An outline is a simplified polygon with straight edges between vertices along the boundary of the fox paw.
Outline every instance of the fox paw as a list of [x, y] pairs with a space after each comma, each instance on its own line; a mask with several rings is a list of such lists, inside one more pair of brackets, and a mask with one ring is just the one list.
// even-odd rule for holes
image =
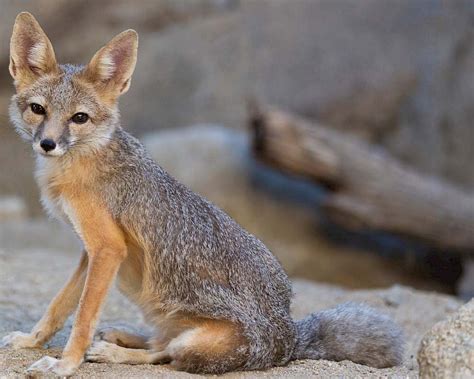
[[27, 369], [26, 374], [29, 375], [35, 375], [45, 373], [52, 373], [62, 377], [72, 375], [76, 370], [79, 365], [63, 359], [59, 360], [48, 356], [45, 356], [33, 364]]
[[40, 347], [35, 338], [28, 333], [24, 333], [19, 331], [15, 331], [3, 337], [0, 343], [0, 348], [7, 348], [7, 347], [15, 349], [28, 348], [33, 348]]
[[102, 327], [97, 333], [95, 337], [95, 339], [100, 341], [100, 340], [112, 343], [118, 345], [122, 345], [123, 343], [121, 339], [122, 335], [123, 335], [123, 331], [120, 330], [113, 327]]
[[85, 360], [89, 362], [104, 363], [117, 363], [121, 362], [120, 352], [124, 349], [112, 343], [104, 341], [97, 341], [92, 344], [87, 352], [86, 351]]

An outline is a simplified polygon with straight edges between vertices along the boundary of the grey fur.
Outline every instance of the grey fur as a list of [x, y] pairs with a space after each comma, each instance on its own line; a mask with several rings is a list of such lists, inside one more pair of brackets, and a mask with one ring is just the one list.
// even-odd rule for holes
[[[152, 283], [153, 288], [141, 289], [148, 293], [161, 293], [160, 301], [146, 306], [146, 312], [151, 318], [155, 314], [165, 314], [179, 311], [210, 318], [232, 320], [240, 323], [249, 342], [246, 351], [247, 359], [242, 369], [259, 369], [287, 363], [292, 354], [295, 338], [295, 325], [289, 314], [291, 285], [286, 274], [278, 262], [262, 242], [244, 230], [223, 211], [176, 181], [152, 160], [138, 141], [118, 127], [103, 157], [103, 166], [114, 172], [104, 172], [103, 194], [114, 216], [130, 234], [142, 236], [145, 254], [145, 275], [149, 275], [143, 282]], [[226, 371], [224, 367], [209, 367], [202, 371], [219, 372]], [[218, 282], [211, 279], [217, 277], [223, 279]], [[204, 278], [200, 275], [203, 271], [207, 273]], [[217, 363], [225, 366], [226, 361]]]
[[[178, 312], [198, 317], [232, 321], [240, 325], [246, 342], [236, 348], [233, 355], [224, 359], [208, 359], [198, 356], [186, 361], [178, 362], [178, 368], [193, 372], [220, 373], [232, 370], [251, 370], [267, 368], [301, 358], [342, 360], [347, 359], [377, 367], [384, 367], [401, 363], [402, 356], [402, 340], [400, 328], [388, 318], [365, 306], [350, 304], [314, 314], [296, 323], [290, 316], [291, 283], [277, 260], [261, 241], [243, 229], [223, 211], [175, 180], [151, 159], [140, 142], [119, 126], [118, 112], [104, 113], [92, 135], [75, 144], [64, 141], [68, 153], [56, 158], [63, 170], [72, 169], [77, 155], [92, 155], [101, 165], [100, 174], [94, 181], [94, 191], [99, 194], [114, 219], [128, 235], [137, 236], [137, 241], [143, 253], [142, 288], [128, 289], [125, 293], [142, 308], [148, 321], [157, 324], [158, 315], [172, 315]], [[31, 92], [40, 91], [55, 107], [62, 98], [74, 103], [80, 90], [74, 83], [74, 75], [82, 70], [63, 65], [64, 74], [60, 80], [50, 82], [48, 92], [41, 82]], [[20, 130], [25, 129], [20, 116], [22, 105], [29, 93], [13, 98], [11, 112], [13, 121]], [[94, 144], [99, 132], [106, 143]]]
[[[400, 329], [390, 318], [362, 305], [348, 304], [312, 315], [296, 324], [290, 317], [291, 283], [276, 259], [261, 241], [243, 229], [223, 211], [176, 181], [152, 160], [138, 141], [120, 128], [117, 128], [105, 156], [104, 167], [113, 168], [113, 172], [105, 172], [102, 190], [110, 209], [126, 230], [143, 237], [148, 280], [155, 287], [142, 290], [167, 294], [146, 311], [150, 314], [182, 311], [206, 317], [237, 321], [242, 325], [249, 343], [245, 350], [246, 361], [240, 369], [261, 369], [286, 364], [289, 360], [302, 358], [342, 360], [346, 359], [380, 368], [400, 364], [402, 357], [402, 334]], [[204, 367], [200, 372], [227, 372], [226, 362], [216, 362], [213, 367]], [[224, 275], [226, 284], [209, 280]], [[209, 270], [205, 280], [195, 273]]]

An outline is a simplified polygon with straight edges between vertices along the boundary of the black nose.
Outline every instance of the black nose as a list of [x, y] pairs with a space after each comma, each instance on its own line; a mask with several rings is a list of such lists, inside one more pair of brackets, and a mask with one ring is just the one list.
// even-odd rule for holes
[[40, 143], [41, 148], [46, 152], [50, 151], [55, 149], [56, 145], [56, 144], [53, 140], [49, 139], [42, 139]]

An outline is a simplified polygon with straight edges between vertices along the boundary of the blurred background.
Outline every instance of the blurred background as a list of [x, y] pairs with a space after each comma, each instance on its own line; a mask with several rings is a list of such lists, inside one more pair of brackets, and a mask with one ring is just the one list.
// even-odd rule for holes
[[[375, 228], [350, 229], [328, 218], [321, 206], [331, 190], [308, 178], [268, 167], [253, 151], [253, 138], [247, 105], [248, 98], [279, 107], [326, 129], [339, 131], [338, 137], [378, 151], [423, 178], [431, 177], [439, 187], [449, 187], [453, 204], [467, 214], [473, 209], [474, 177], [474, 72], [474, 1], [405, 0], [134, 0], [50, 0], [22, 1], [1, 0], [0, 9], [0, 248], [14, 255], [15, 249], [77, 249], [70, 232], [43, 218], [33, 174], [34, 161], [31, 147], [20, 140], [8, 122], [8, 104], [14, 90], [8, 71], [9, 39], [16, 14], [24, 10], [34, 14], [52, 41], [58, 60], [63, 63], [87, 63], [96, 51], [122, 29], [133, 28], [141, 35], [138, 62], [130, 91], [120, 100], [124, 128], [141, 138], [154, 158], [168, 171], [196, 191], [215, 202], [271, 248], [291, 276], [357, 288], [389, 286], [395, 283], [466, 296], [474, 290], [474, 271], [468, 257], [474, 246], [465, 245], [460, 249]], [[440, 207], [450, 208], [451, 196], [445, 196]], [[417, 193], [421, 205], [426, 197]]]

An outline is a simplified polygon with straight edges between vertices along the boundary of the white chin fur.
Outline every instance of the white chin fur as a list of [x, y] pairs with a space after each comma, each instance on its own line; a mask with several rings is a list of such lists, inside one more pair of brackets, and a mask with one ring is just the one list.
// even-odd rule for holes
[[46, 152], [40, 147], [39, 142], [33, 144], [33, 150], [38, 154], [45, 157], [58, 157], [64, 155], [64, 154], [66, 151], [60, 147], [58, 146], [53, 150]]

